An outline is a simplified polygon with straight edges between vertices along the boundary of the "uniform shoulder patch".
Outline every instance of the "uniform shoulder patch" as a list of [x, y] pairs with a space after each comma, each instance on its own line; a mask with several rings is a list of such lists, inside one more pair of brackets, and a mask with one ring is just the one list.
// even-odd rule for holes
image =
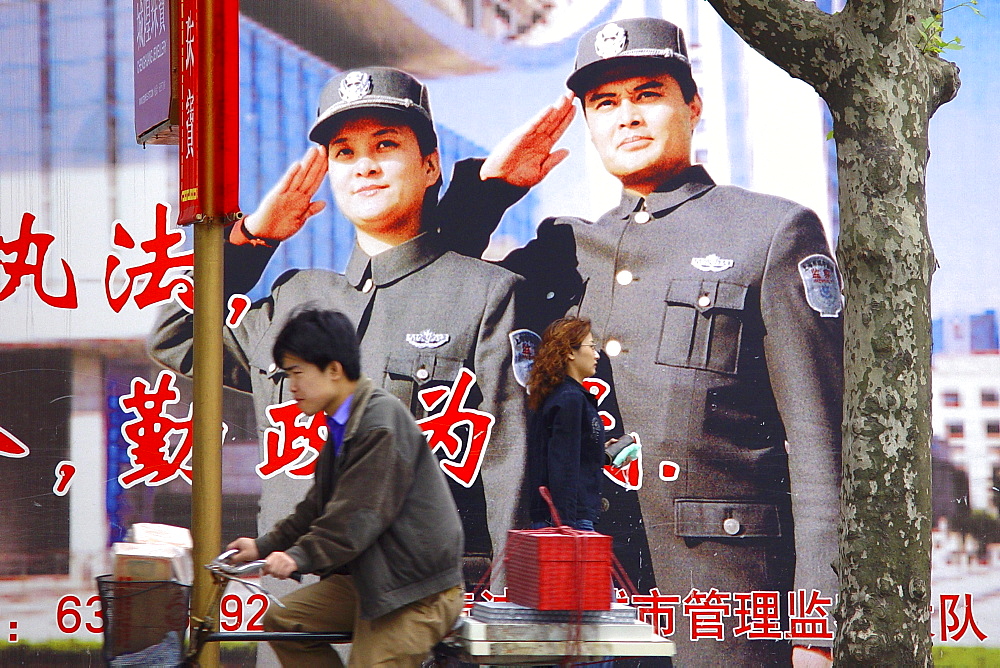
[[522, 387], [526, 386], [541, 339], [539, 335], [530, 329], [519, 329], [509, 333], [509, 339], [512, 349], [512, 366], [515, 379]]
[[803, 283], [808, 304], [823, 317], [838, 317], [841, 310], [843, 302], [840, 289], [840, 281], [835, 264], [831, 258], [821, 254], [813, 254], [801, 260], [798, 264], [799, 273]]

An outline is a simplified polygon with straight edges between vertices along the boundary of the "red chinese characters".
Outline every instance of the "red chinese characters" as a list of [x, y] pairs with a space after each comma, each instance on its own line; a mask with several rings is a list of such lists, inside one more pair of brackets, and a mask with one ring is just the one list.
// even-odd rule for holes
[[722, 618], [732, 616], [731, 594], [727, 592], [721, 592], [713, 587], [707, 593], [693, 588], [683, 601], [683, 613], [690, 621], [690, 640], [710, 639], [720, 641], [724, 640], [725, 634], [725, 626]]
[[821, 596], [819, 591], [813, 589], [808, 593], [804, 590], [788, 591], [789, 623], [790, 628], [786, 634], [786, 638], [804, 640], [831, 640], [835, 637], [827, 608], [833, 605], [833, 598]]
[[736, 605], [733, 611], [738, 622], [733, 631], [733, 637], [744, 636], [751, 640], [779, 640], [785, 638], [781, 628], [780, 597], [778, 591], [753, 591], [733, 594], [733, 599]]
[[[477, 478], [496, 418], [488, 413], [466, 407], [465, 403], [476, 381], [475, 375], [463, 367], [451, 388], [440, 386], [421, 390], [418, 395], [419, 401], [428, 411], [439, 410], [418, 422], [432, 450], [443, 449], [447, 457], [440, 463], [444, 473], [466, 487], [470, 487]], [[302, 414], [294, 400], [266, 408], [266, 414], [271, 426], [264, 431], [264, 460], [255, 468], [262, 479], [268, 479], [283, 472], [291, 478], [307, 478], [313, 475], [316, 458], [327, 440], [328, 432], [324, 414], [319, 413], [311, 417]], [[458, 430], [461, 425], [466, 425], [468, 430]]]
[[482, 592], [482, 597], [484, 601], [491, 602], [508, 602], [507, 588], [505, 586], [501, 594], [497, 594], [487, 589]]
[[[989, 637], [978, 627], [973, 614], [973, 601], [971, 592], [963, 594], [940, 594], [940, 641], [952, 641], [961, 640], [970, 629], [981, 643]], [[961, 609], [958, 608], [961, 601]]]
[[29, 448], [12, 434], [0, 426], [0, 456], [16, 458], [26, 457], [29, 453]]
[[[706, 592], [692, 588], [682, 600], [681, 596], [661, 594], [657, 588], [653, 588], [648, 595], [636, 594], [630, 598], [639, 619], [653, 625], [657, 634], [667, 638], [674, 634], [676, 609], [679, 605], [683, 614], [690, 622], [690, 640], [725, 640], [726, 626], [730, 624], [733, 638], [743, 636], [750, 640], [833, 640], [835, 626], [827, 613], [833, 599], [821, 596], [818, 591], [797, 590], [788, 593], [788, 629], [782, 629], [781, 593], [777, 591], [723, 592], [713, 588]], [[623, 591], [616, 599], [619, 603], [628, 603]]]
[[637, 615], [640, 620], [652, 625], [657, 634], [664, 637], [670, 637], [675, 631], [675, 621], [676, 607], [680, 605], [681, 599], [679, 595], [671, 595], [661, 594], [658, 588], [654, 587], [650, 591], [648, 595], [636, 594], [632, 596], [632, 604], [637, 608]]
[[476, 595], [474, 592], [463, 592], [463, 608], [461, 614], [466, 616], [470, 614], [475, 603]]
[[[605, 400], [610, 392], [610, 386], [606, 381], [592, 377], [584, 379], [582, 385], [587, 391], [596, 396], [599, 407]], [[614, 428], [616, 424], [614, 417], [606, 411], [599, 411], [599, 415], [606, 430], [610, 430]]]
[[234, 294], [229, 297], [226, 320], [226, 325], [231, 328], [235, 328], [239, 326], [247, 312], [249, 311], [251, 304], [251, 300], [246, 295], [240, 294]]
[[180, 476], [191, 482], [190, 454], [191, 446], [190, 432], [191, 420], [190, 408], [186, 417], [178, 418], [167, 413], [165, 408], [179, 402], [179, 393], [175, 385], [176, 376], [171, 372], [165, 370], [160, 372], [153, 387], [141, 377], [132, 380], [130, 393], [119, 398], [120, 409], [137, 416], [121, 426], [122, 437], [129, 443], [127, 453], [133, 467], [119, 476], [119, 483], [126, 489], [142, 482], [151, 487], [161, 485]]
[[[607, 465], [603, 467], [604, 474], [612, 481], [626, 489], [639, 489], [642, 485], [642, 455], [640, 450], [639, 458], [620, 468]], [[598, 405], [602, 404], [610, 393], [610, 384], [598, 378], [586, 378], [582, 384], [587, 391], [596, 396]], [[606, 430], [613, 429], [616, 423], [614, 417], [606, 411], [598, 411]]]
[[479, 585], [476, 586], [477, 591], [463, 593], [463, 609], [461, 614], [466, 616], [470, 614], [476, 601], [495, 602], [504, 602], [508, 601], [506, 586], [502, 593], [498, 594], [486, 589], [478, 590]]
[[43, 267], [49, 248], [55, 237], [50, 234], [31, 230], [36, 216], [26, 212], [22, 216], [18, 238], [8, 241], [0, 237], [0, 268], [6, 275], [7, 279], [0, 289], [0, 301], [5, 300], [13, 294], [26, 278], [32, 279], [35, 291], [45, 304], [58, 308], [75, 309], [78, 305], [76, 286], [73, 273], [65, 259], [61, 260], [67, 291], [61, 296], [52, 295], [46, 289], [43, 278]]
[[53, 485], [53, 493], [57, 496], [65, 496], [68, 492], [72, 484], [77, 468], [75, 464], [68, 460], [63, 460], [57, 464], [54, 472], [55, 476], [55, 481]]
[[315, 469], [315, 460], [327, 439], [328, 431], [326, 424], [325, 413], [321, 412], [308, 416], [302, 413], [295, 400], [267, 407], [265, 413], [272, 426], [264, 430], [264, 459], [255, 469], [262, 479], [268, 479], [282, 472], [292, 478], [307, 478], [313, 476]]
[[[432, 452], [442, 448], [447, 458], [440, 463], [445, 474], [466, 488], [471, 487], [478, 475], [496, 418], [486, 412], [464, 407], [470, 392], [476, 381], [475, 373], [462, 367], [450, 390], [444, 387], [427, 388], [418, 392], [418, 399], [428, 412], [440, 406], [437, 413], [417, 421], [428, 440]], [[460, 436], [456, 430], [461, 425], [468, 425], [468, 436]]]
[[[106, 258], [105, 289], [109, 304], [115, 312], [120, 312], [131, 297], [138, 308], [162, 304], [174, 299], [189, 311], [193, 309], [193, 281], [187, 270], [192, 269], [193, 251], [180, 251], [186, 237], [182, 230], [167, 231], [167, 208], [164, 204], [157, 204], [156, 209], [154, 238], [138, 243], [140, 249], [151, 256], [149, 260], [135, 266], [122, 269], [123, 261], [115, 251]], [[136, 242], [121, 223], [115, 223], [113, 244], [116, 249], [130, 250], [135, 248]], [[124, 287], [118, 290], [112, 286], [124, 279]]]

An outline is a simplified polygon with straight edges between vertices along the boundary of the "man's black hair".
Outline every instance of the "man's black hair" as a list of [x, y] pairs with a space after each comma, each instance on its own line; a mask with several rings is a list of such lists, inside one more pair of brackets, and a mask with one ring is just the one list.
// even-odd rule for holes
[[272, 354], [275, 363], [282, 367], [286, 355], [291, 354], [324, 370], [333, 360], [340, 363], [348, 380], [353, 381], [358, 380], [361, 371], [360, 350], [355, 327], [345, 315], [337, 311], [316, 309], [307, 307], [296, 311], [282, 328], [273, 345]]

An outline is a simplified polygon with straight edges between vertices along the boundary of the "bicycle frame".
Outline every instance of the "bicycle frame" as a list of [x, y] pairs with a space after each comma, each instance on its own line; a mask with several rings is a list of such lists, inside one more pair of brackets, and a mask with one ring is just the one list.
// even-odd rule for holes
[[[213, 586], [213, 594], [209, 601], [207, 610], [199, 617], [192, 612], [190, 616], [190, 643], [183, 665], [189, 667], [198, 666], [198, 658], [205, 644], [209, 642], [240, 641], [260, 642], [265, 641], [305, 641], [339, 643], [350, 642], [353, 636], [351, 632], [310, 632], [216, 631], [221, 600], [230, 582], [237, 582], [252, 591], [261, 593], [276, 605], [284, 607], [280, 600], [259, 584], [246, 580], [241, 577], [259, 572], [263, 567], [264, 561], [260, 560], [239, 564], [232, 564], [228, 560], [238, 550], [230, 550], [221, 554], [204, 567], [211, 571]], [[301, 581], [301, 575], [296, 572], [291, 577], [297, 581]]]

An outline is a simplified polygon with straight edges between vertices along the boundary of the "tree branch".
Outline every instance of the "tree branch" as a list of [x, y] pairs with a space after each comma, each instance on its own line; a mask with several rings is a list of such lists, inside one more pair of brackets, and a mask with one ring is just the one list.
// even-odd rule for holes
[[805, 81], [822, 93], [830, 74], [823, 71], [838, 55], [832, 37], [837, 23], [836, 17], [819, 10], [814, 3], [802, 0], [708, 0], [728, 25], [749, 45], [792, 76]]
[[906, 25], [914, 19], [919, 20], [941, 11], [944, 0], [846, 0], [844, 13], [852, 15], [860, 28], [878, 37], [879, 43], [887, 43], [893, 40], [887, 31], [900, 32], [907, 29]]
[[929, 102], [929, 116], [933, 115], [939, 107], [955, 98], [961, 85], [958, 66], [951, 62], [935, 56], [930, 66], [933, 84], [932, 96]]

